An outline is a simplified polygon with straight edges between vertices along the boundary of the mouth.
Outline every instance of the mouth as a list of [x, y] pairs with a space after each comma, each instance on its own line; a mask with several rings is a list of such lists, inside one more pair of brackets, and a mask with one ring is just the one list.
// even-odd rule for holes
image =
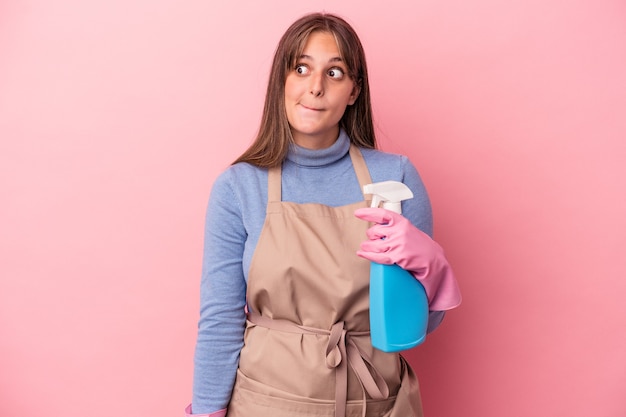
[[304, 109], [314, 111], [320, 111], [324, 110], [322, 108], [318, 108], [310, 107], [300, 103], [300, 107], [301, 105]]

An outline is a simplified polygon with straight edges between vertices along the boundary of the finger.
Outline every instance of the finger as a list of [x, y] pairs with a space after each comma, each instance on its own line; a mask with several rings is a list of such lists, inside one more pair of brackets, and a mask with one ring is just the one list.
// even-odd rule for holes
[[366, 236], [371, 240], [378, 240], [387, 238], [387, 234], [388, 230], [386, 227], [377, 226], [373, 226], [366, 231]]
[[375, 262], [381, 264], [394, 264], [391, 260], [386, 254], [382, 253], [377, 253], [360, 250], [358, 252], [357, 250], [357, 255], [370, 261]]
[[380, 208], [361, 208], [354, 211], [356, 217], [366, 221], [382, 224], [390, 223], [392, 221], [394, 213], [388, 210]]
[[361, 250], [369, 252], [380, 253], [388, 252], [390, 250], [390, 246], [386, 242], [385, 240], [379, 240], [371, 240], [362, 242], [360, 246]]

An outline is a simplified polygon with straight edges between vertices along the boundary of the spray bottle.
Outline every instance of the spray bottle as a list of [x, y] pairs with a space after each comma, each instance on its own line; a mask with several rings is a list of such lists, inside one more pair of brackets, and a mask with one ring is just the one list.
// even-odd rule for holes
[[[370, 328], [372, 345], [376, 348], [385, 352], [396, 352], [412, 348], [422, 343], [426, 337], [428, 322], [428, 301], [426, 293], [422, 285], [413, 275], [396, 264], [386, 265], [372, 262], [370, 270]], [[371, 207], [378, 207], [382, 202], [382, 207], [391, 211], [401, 214], [401, 201], [412, 198], [413, 194], [405, 184], [395, 181], [385, 181], [364, 186], [364, 193], [373, 195]]]

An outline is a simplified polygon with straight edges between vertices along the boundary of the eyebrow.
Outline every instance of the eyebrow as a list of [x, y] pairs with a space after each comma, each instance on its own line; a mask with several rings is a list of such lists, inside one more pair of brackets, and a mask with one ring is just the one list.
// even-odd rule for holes
[[[336, 62], [343, 62], [343, 59], [340, 57], [333, 57], [328, 61], [329, 63]], [[308, 59], [313, 60], [313, 57], [305, 54], [303, 54], [298, 58], [303, 59]]]

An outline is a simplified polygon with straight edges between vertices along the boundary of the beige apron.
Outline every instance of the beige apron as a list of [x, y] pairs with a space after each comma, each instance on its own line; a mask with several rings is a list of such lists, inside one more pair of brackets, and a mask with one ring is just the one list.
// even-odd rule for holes
[[[272, 168], [268, 174], [268, 202], [265, 223], [250, 266], [247, 294], [250, 311], [235, 384], [228, 410], [228, 417], [283, 417], [314, 416], [420, 417], [422, 413], [417, 378], [401, 356], [373, 349], [369, 335], [369, 262], [355, 255], [369, 224], [354, 217], [354, 210], [367, 205], [366, 201], [340, 207], [331, 207], [319, 204], [298, 204], [281, 201], [281, 168]], [[351, 146], [350, 155], [360, 186], [372, 182], [359, 148]]]

